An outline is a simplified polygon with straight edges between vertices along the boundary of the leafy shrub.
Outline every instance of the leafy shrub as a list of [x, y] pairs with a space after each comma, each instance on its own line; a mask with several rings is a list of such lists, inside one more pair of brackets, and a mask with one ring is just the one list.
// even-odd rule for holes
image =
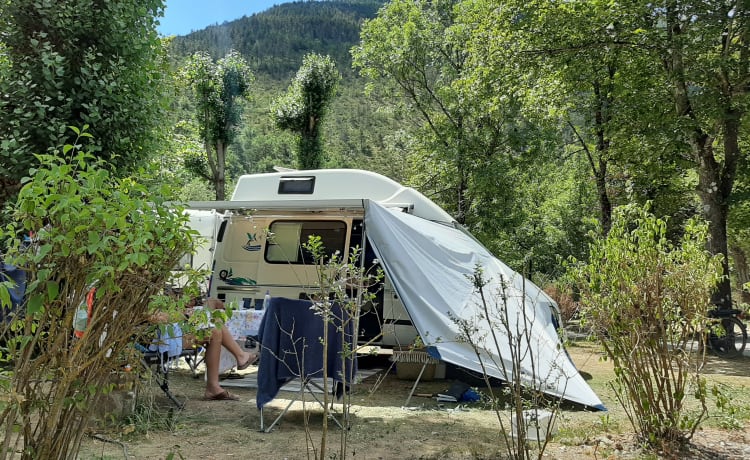
[[[152, 297], [162, 292], [174, 266], [183, 254], [191, 249], [194, 233], [186, 229], [187, 217], [181, 212], [170, 208], [163, 197], [151, 194], [133, 178], [113, 178], [110, 165], [67, 144], [63, 150], [68, 159], [40, 155], [40, 166], [22, 188], [12, 211], [13, 223], [0, 230], [0, 238], [7, 248], [6, 261], [25, 269], [28, 281], [25, 301], [17, 315], [1, 328], [5, 365], [12, 370], [0, 377], [0, 399], [6, 403], [0, 410], [0, 428], [3, 432], [0, 458], [15, 458], [15, 452], [20, 450], [22, 458], [66, 459], [75, 458], [93, 406], [112, 388], [110, 378], [135, 358], [131, 343], [147, 325]], [[77, 338], [72, 331], [78, 306], [84, 303], [91, 286], [96, 286], [96, 298], [85, 332]], [[34, 234], [26, 248], [17, 236]], [[81, 140], [88, 134], [74, 129]]]
[[[721, 259], [711, 256], [705, 249], [707, 230], [704, 224], [694, 221], [687, 222], [679, 246], [666, 239], [666, 222], [649, 213], [648, 208], [622, 207], [615, 213], [613, 226], [607, 237], [592, 242], [589, 263], [575, 265], [570, 271], [580, 292], [580, 305], [584, 319], [603, 345], [607, 356], [614, 363], [615, 379], [612, 386], [639, 438], [652, 446], [666, 449], [677, 446], [690, 438], [706, 415], [706, 384], [700, 373], [704, 355], [693, 348], [694, 341], [706, 329], [710, 294], [721, 274]], [[685, 401], [692, 394], [699, 403], [697, 410], [688, 411]]]
[[572, 294], [568, 290], [561, 288], [554, 284], [550, 284], [544, 288], [544, 292], [552, 298], [557, 303], [561, 317], [564, 323], [576, 317], [578, 313], [579, 307], [578, 302], [576, 302]]

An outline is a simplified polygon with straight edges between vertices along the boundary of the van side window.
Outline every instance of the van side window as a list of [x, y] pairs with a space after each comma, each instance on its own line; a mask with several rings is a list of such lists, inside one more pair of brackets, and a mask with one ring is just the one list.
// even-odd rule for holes
[[313, 262], [311, 255], [302, 246], [308, 242], [309, 236], [315, 235], [320, 237], [326, 253], [326, 262], [337, 250], [343, 258], [346, 239], [346, 223], [342, 221], [285, 221], [273, 221], [269, 227], [270, 234], [267, 240], [265, 252], [265, 260], [269, 263], [280, 263], [309, 264]]

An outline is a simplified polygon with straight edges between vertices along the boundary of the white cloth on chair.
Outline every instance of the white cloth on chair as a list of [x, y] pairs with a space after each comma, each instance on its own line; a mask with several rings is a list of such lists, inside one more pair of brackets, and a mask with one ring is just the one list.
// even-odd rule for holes
[[148, 347], [148, 351], [157, 351], [160, 353], [167, 353], [168, 358], [180, 357], [182, 350], [182, 343], [183, 333], [178, 323], [173, 323], [159, 328], [157, 331], [157, 336]]

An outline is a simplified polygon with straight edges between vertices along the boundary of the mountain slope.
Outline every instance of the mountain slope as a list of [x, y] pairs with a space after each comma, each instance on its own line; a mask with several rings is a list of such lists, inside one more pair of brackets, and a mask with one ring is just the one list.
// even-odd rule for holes
[[386, 1], [364, 0], [341, 1], [293, 2], [275, 6], [268, 10], [188, 34], [174, 39], [173, 50], [177, 58], [187, 56], [197, 51], [206, 51], [216, 59], [224, 56], [231, 48], [241, 53], [259, 76], [265, 75], [276, 80], [289, 78], [299, 67], [305, 54], [313, 51], [323, 55], [330, 55], [344, 76], [352, 75], [349, 49], [358, 43], [360, 27], [365, 19], [374, 17]]
[[[406, 160], [400, 149], [389, 155], [398, 133], [404, 126], [404, 122], [390, 110], [379, 110], [388, 103], [364, 95], [365, 82], [351, 68], [350, 49], [358, 44], [361, 24], [365, 19], [374, 17], [386, 1], [351, 0], [337, 1], [294, 2], [276, 6], [266, 11], [174, 38], [172, 52], [176, 65], [196, 51], [206, 51], [216, 60], [232, 49], [239, 51], [251, 65], [256, 77], [251, 99], [247, 104], [237, 140], [230, 146], [227, 168], [230, 179], [246, 173], [271, 171], [273, 166], [296, 167], [295, 157], [296, 141], [290, 133], [274, 127], [270, 114], [271, 101], [284, 94], [307, 52], [315, 52], [332, 57], [343, 76], [336, 95], [323, 122], [322, 131], [325, 168], [356, 167], [383, 173], [400, 180]], [[175, 115], [178, 119], [191, 118], [189, 96], [185, 97]]]

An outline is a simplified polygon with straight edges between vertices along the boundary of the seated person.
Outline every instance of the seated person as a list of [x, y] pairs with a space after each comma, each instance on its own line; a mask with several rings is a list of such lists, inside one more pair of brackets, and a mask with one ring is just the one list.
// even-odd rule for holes
[[[233, 354], [238, 364], [236, 369], [243, 370], [257, 362], [260, 354], [243, 350], [234, 339], [228, 329], [216, 327], [209, 322], [198, 328], [205, 332], [201, 341], [206, 349], [205, 355], [206, 371], [206, 387], [204, 393], [204, 400], [239, 400], [240, 398], [221, 387], [219, 381], [219, 369], [221, 350], [222, 345]], [[210, 309], [224, 309], [224, 303], [217, 299], [207, 299], [204, 306]], [[152, 322], [163, 323], [168, 322], [168, 315], [164, 313], [157, 313], [152, 316]], [[195, 307], [195, 302], [187, 305], [186, 316], [191, 316]], [[182, 342], [191, 341], [186, 335]]]

